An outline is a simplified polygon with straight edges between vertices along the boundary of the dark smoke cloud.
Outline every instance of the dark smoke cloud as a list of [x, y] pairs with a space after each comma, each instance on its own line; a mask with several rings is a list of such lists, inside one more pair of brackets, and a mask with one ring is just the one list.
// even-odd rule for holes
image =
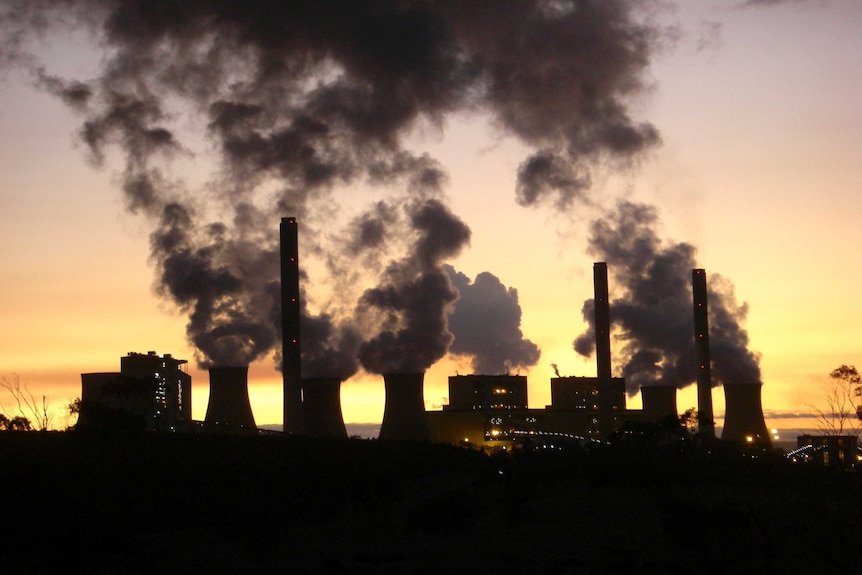
[[514, 288], [508, 288], [500, 282], [499, 278], [488, 272], [480, 272], [472, 283], [468, 276], [448, 265], [443, 267], [460, 296], [448, 317], [449, 328], [455, 339], [449, 349], [450, 353], [471, 356], [473, 373], [486, 374], [505, 374], [511, 369], [526, 368], [536, 364], [541, 356], [537, 345], [524, 337], [520, 327], [521, 321], [521, 308], [518, 301], [518, 291]]
[[360, 361], [366, 370], [377, 374], [423, 372], [446, 354], [453, 339], [447, 325], [447, 317], [451, 305], [459, 296], [441, 265], [444, 260], [457, 256], [470, 240], [470, 229], [438, 200], [430, 199], [407, 207], [412, 227], [419, 234], [413, 243], [408, 256], [389, 265], [380, 286], [367, 290], [362, 296], [358, 310], [360, 316], [376, 316], [381, 326], [376, 336], [362, 344], [359, 350]]
[[[594, 222], [591, 227], [589, 251], [592, 255], [606, 262], [612, 275], [612, 289], [622, 293], [611, 301], [610, 310], [617, 362], [621, 365], [629, 393], [635, 393], [640, 386], [662, 384], [683, 387], [695, 381], [697, 376], [694, 341], [691, 271], [695, 266], [695, 248], [687, 243], [663, 243], [657, 234], [658, 216], [651, 206], [623, 201], [618, 204], [615, 211]], [[747, 315], [747, 305], [737, 306], [730, 281], [710, 273], [708, 287], [710, 334], [713, 382], [727, 385], [735, 383], [760, 382], [759, 355], [748, 350], [748, 334], [742, 327]], [[583, 306], [583, 317], [589, 324], [589, 330], [574, 341], [575, 351], [586, 356], [593, 352], [595, 339], [594, 302], [591, 298]]]
[[[549, 201], [564, 207], [584, 197], [594, 163], [631, 164], [660, 141], [654, 126], [631, 119], [626, 104], [641, 92], [650, 58], [664, 33], [650, 23], [642, 3], [631, 0], [510, 0], [504, 3], [350, 0], [303, 2], [219, 0], [7, 0], [0, 9], [0, 60], [27, 68], [37, 84], [83, 115], [80, 136], [95, 163], [103, 163], [113, 150], [123, 154], [122, 188], [128, 208], [154, 222], [153, 249], [159, 292], [190, 314], [188, 337], [202, 352], [201, 362], [220, 364], [259, 357], [273, 348], [273, 283], [278, 281], [276, 224], [280, 215], [296, 215], [304, 225], [303, 245], [309, 253], [327, 253], [322, 229], [331, 225], [335, 193], [361, 182], [407, 190], [404, 198], [385, 202], [392, 208], [410, 204], [408, 221], [425, 241], [410, 246], [417, 263], [390, 265], [383, 285], [367, 293], [362, 305], [397, 315], [399, 327], [388, 326], [374, 341], [392, 337], [390, 348], [414, 349], [403, 341], [419, 335], [425, 316], [438, 318], [422, 327], [435, 338], [434, 351], [415, 364], [424, 365], [446, 347], [444, 310], [454, 292], [439, 262], [463, 247], [467, 235], [449, 217], [424, 221], [446, 176], [433, 159], [405, 150], [404, 139], [420, 124], [444, 126], [449, 113], [480, 109], [502, 130], [533, 148], [517, 173], [516, 199], [525, 206]], [[103, 51], [102, 65], [95, 78], [66, 80], [44, 70], [30, 52], [36, 38], [67, 30], [84, 30]], [[172, 170], [172, 161], [194, 157], [186, 132], [200, 128], [191, 140], [209, 140], [217, 167], [203, 186], [192, 187]], [[406, 234], [386, 236], [386, 214], [364, 221], [351, 245], [366, 257], [382, 242], [404, 246]], [[364, 353], [376, 370], [392, 358], [373, 359], [371, 341]], [[329, 265], [330, 272], [350, 277], [348, 266]], [[426, 291], [434, 292], [433, 305], [419, 298]], [[340, 323], [326, 312], [317, 319]]]

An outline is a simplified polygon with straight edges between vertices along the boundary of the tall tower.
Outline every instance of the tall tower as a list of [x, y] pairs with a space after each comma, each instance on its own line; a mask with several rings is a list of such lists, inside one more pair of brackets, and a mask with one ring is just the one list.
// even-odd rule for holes
[[715, 426], [712, 402], [710, 351], [708, 323], [708, 306], [706, 274], [704, 269], [692, 269], [692, 278], [695, 345], [696, 346], [697, 376], [698, 420], [700, 432], [715, 437]]
[[281, 286], [283, 381], [284, 402], [283, 411], [283, 429], [285, 433], [304, 433], [302, 414], [301, 352], [300, 329], [300, 302], [298, 252], [298, 235], [296, 217], [287, 217], [281, 219], [280, 230], [281, 279]]
[[607, 263], [597, 261], [594, 265], [594, 317], [596, 341], [597, 382], [598, 392], [598, 426], [599, 434], [603, 437], [607, 437], [615, 428], [613, 405], [613, 396], [611, 371], [609, 293]]
[[210, 368], [210, 391], [208, 405], [205, 417], [205, 423], [211, 426], [224, 426], [225, 430], [236, 431], [244, 429], [248, 431], [257, 431], [248, 394], [248, 366], [220, 366]]

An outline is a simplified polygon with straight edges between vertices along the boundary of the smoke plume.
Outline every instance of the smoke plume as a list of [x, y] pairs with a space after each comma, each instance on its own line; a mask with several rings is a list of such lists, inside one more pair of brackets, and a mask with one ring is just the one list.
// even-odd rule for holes
[[[152, 245], [157, 291], [189, 314], [188, 333], [204, 365], [248, 362], [272, 350], [280, 334], [273, 322], [279, 304], [272, 287], [278, 281], [276, 224], [280, 215], [297, 216], [304, 225], [303, 249], [318, 255], [331, 249], [320, 230], [329, 226], [336, 195], [359, 183], [408, 188], [407, 196], [383, 202], [406, 211], [421, 240], [410, 244], [409, 235], [388, 237], [419, 261], [396, 260], [383, 271], [384, 282], [361, 297], [361, 307], [394, 316], [362, 349], [363, 364], [374, 370], [403, 361], [385, 354], [413, 352], [420, 331], [432, 333], [434, 351], [408, 364], [424, 366], [448, 347], [445, 311], [456, 295], [440, 261], [457, 253], [467, 240], [466, 225], [447, 237], [422, 218], [431, 214], [451, 216], [440, 199], [411, 190], [438, 186], [442, 172], [428, 167], [434, 160], [407, 150], [405, 140], [418, 125], [443, 126], [452, 112], [478, 109], [504, 133], [525, 142], [532, 150], [514, 176], [517, 201], [527, 206], [548, 202], [565, 207], [583, 198], [590, 181], [590, 167], [600, 163], [629, 166], [660, 141], [655, 127], [631, 118], [626, 105], [641, 92], [650, 58], [664, 34], [650, 22], [645, 3], [628, 0], [510, 0], [504, 3], [353, 0], [294, 2], [222, 0], [7, 0], [0, 9], [0, 62], [28, 69], [35, 84], [55, 95], [83, 118], [79, 136], [97, 165], [121, 156], [121, 186], [127, 208], [153, 222]], [[45, 69], [33, 53], [38, 39], [69, 30], [88, 33], [103, 57], [95, 78], [65, 79]], [[320, 313], [308, 329], [323, 336], [323, 351], [342, 341], [349, 350], [356, 339], [340, 333], [341, 318]], [[368, 251], [388, 238], [370, 219], [355, 238]], [[202, 183], [192, 184], [177, 165], [194, 160], [197, 171], [208, 163], [212, 165]], [[330, 266], [331, 272], [349, 274], [344, 266]], [[436, 222], [452, 227], [454, 216]]]
[[358, 311], [360, 317], [376, 317], [379, 324], [378, 334], [361, 345], [359, 351], [360, 361], [366, 370], [377, 374], [423, 372], [446, 354], [453, 339], [447, 324], [447, 316], [458, 295], [442, 265], [444, 260], [457, 256], [470, 240], [470, 229], [438, 200], [429, 199], [407, 207], [412, 228], [418, 233], [406, 257], [389, 265], [379, 286], [366, 291], [361, 298]]
[[[615, 210], [592, 223], [588, 249], [594, 257], [607, 262], [612, 276], [612, 289], [621, 295], [612, 299], [610, 305], [612, 332], [618, 345], [614, 351], [630, 394], [634, 394], [642, 386], [661, 384], [682, 387], [693, 383], [697, 376], [694, 340], [691, 271], [695, 266], [695, 248], [689, 244], [662, 242], [657, 234], [658, 216], [652, 206], [622, 201]], [[761, 382], [758, 354], [748, 350], [748, 334], [742, 327], [747, 316], [747, 306], [736, 304], [731, 283], [717, 274], [710, 274], [708, 287], [710, 336], [713, 383], [720, 384]], [[583, 317], [589, 324], [589, 330], [574, 340], [574, 349], [583, 356], [591, 355], [595, 346], [594, 299], [584, 302]]]
[[460, 296], [448, 317], [449, 328], [455, 337], [450, 349], [450, 353], [471, 356], [473, 373], [486, 374], [506, 374], [510, 368], [530, 367], [538, 362], [540, 355], [538, 346], [524, 337], [520, 328], [521, 320], [521, 308], [518, 301], [518, 291], [514, 288], [508, 288], [500, 282], [499, 278], [488, 272], [480, 272], [472, 282], [467, 276], [448, 265], [443, 267]]

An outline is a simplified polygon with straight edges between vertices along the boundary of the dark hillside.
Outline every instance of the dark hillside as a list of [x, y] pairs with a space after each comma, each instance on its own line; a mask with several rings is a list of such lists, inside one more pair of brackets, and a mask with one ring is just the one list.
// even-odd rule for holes
[[862, 507], [857, 475], [792, 466], [780, 458], [752, 458], [733, 451], [663, 450], [617, 446], [589, 452], [520, 453], [509, 457], [491, 457], [446, 445], [392, 444], [364, 440], [330, 441], [269, 436], [141, 435], [105, 439], [75, 433], [0, 433], [0, 463], [4, 516], [0, 528], [0, 561], [6, 573], [259, 573], [771, 573], [858, 572], [859, 558], [857, 542]]

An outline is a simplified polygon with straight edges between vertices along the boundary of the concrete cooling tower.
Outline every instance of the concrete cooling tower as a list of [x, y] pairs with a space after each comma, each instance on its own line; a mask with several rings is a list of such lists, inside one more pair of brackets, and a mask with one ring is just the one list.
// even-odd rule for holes
[[425, 414], [423, 390], [424, 373], [407, 373], [405, 374], [384, 374], [385, 392], [385, 403], [384, 414], [379, 435], [379, 440], [414, 441], [430, 441], [430, 430]]
[[765, 424], [762, 408], [761, 394], [762, 388], [762, 383], [745, 383], [741, 384], [729, 384], [724, 386], [726, 406], [724, 426], [721, 439], [767, 447], [771, 447], [771, 439]]
[[306, 434], [315, 437], [348, 438], [342, 415], [340, 399], [340, 388], [342, 381], [338, 378], [307, 378], [302, 380], [302, 398], [303, 420]]
[[204, 424], [223, 426], [235, 429], [244, 428], [250, 430], [257, 429], [251, 408], [248, 393], [248, 366], [233, 366], [231, 367], [214, 367], [209, 369], [210, 379], [210, 389], [208, 405]]
[[664, 420], [669, 417], [678, 418], [677, 403], [677, 390], [675, 386], [663, 385], [653, 385], [640, 388], [642, 399], [644, 416], [644, 420], [650, 422], [658, 422]]

